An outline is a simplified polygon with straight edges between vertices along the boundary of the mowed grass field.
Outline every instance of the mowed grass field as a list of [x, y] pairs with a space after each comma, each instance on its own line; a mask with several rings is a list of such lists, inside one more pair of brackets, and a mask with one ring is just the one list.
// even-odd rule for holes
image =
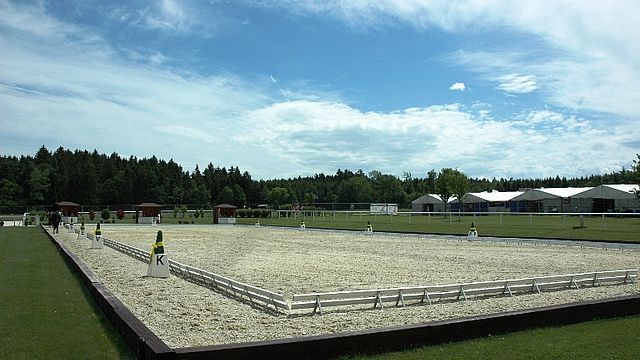
[[0, 331], [0, 358], [7, 359], [126, 359], [136, 358], [126, 347], [115, 330], [110, 325], [95, 304], [79, 279], [69, 268], [54, 246], [39, 227], [0, 227]]
[[640, 331], [640, 316], [625, 317], [627, 318], [599, 320], [558, 327], [535, 329], [460, 342], [370, 356], [353, 356], [343, 357], [342, 360], [403, 360], [436, 359], [448, 360], [471, 359], [518, 360], [548, 359], [569, 360], [577, 359], [584, 360], [616, 359], [621, 360], [640, 359], [640, 343], [637, 339]]
[[[365, 230], [368, 221], [372, 224], [374, 231], [381, 231], [438, 234], [466, 235], [472, 222], [476, 225], [479, 236], [514, 237], [544, 238], [607, 241], [640, 242], [640, 216], [583, 216], [581, 224], [580, 216], [544, 215], [517, 215], [513, 214], [469, 215], [445, 217], [441, 214], [433, 215], [400, 214], [396, 216], [338, 212], [334, 213], [329, 211], [303, 214], [287, 217], [259, 218], [261, 225], [289, 226], [298, 227], [303, 219], [307, 227], [318, 228], [329, 228], [355, 230]], [[255, 224], [256, 218], [237, 218], [239, 224]]]

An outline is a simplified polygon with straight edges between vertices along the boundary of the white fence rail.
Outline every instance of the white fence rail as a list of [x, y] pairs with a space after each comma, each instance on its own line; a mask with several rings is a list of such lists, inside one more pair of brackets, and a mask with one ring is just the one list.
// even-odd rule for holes
[[289, 310], [289, 304], [284, 298], [282, 294], [277, 293], [241, 282], [219, 275], [212, 273], [187, 265], [182, 264], [173, 260], [169, 260], [170, 269], [174, 274], [194, 283], [223, 290], [227, 294], [235, 297], [246, 298], [252, 301], [262, 302], [266, 305], [272, 305], [276, 308], [285, 310]]
[[[385, 303], [395, 302], [395, 306], [405, 306], [406, 302], [413, 301], [431, 304], [434, 300], [459, 299], [467, 300], [475, 296], [512, 296], [519, 293], [539, 293], [544, 290], [553, 290], [578, 289], [582, 287], [593, 287], [609, 283], [634, 284], [639, 274], [639, 269], [632, 269], [533, 277], [529, 278], [466, 283], [381, 289], [299, 294], [294, 294], [291, 301], [287, 301], [282, 294], [277, 293], [241, 282], [169, 259], [170, 272], [193, 283], [215, 289], [231, 297], [242, 299], [283, 310], [313, 309], [313, 313], [322, 313], [322, 308], [329, 307], [355, 305], [371, 305], [375, 308], [383, 309]], [[103, 237], [104, 244], [116, 250], [146, 263], [149, 263], [149, 252]], [[93, 233], [86, 233], [89, 239], [93, 238]], [[80, 232], [76, 227], [75, 232]]]
[[[277, 293], [238, 281], [201, 269], [180, 263], [176, 261], [169, 259], [169, 269], [175, 275], [197, 284], [218, 290], [229, 296], [260, 303], [266, 306], [274, 306], [274, 308], [284, 310], [289, 310], [289, 303], [282, 294]], [[103, 237], [104, 244], [120, 252], [130, 256], [145, 263], [149, 263], [149, 252]], [[88, 238], [93, 238], [94, 234], [88, 234]]]
[[375, 307], [384, 308], [384, 303], [395, 302], [396, 306], [404, 306], [407, 301], [431, 302], [435, 300], [455, 298], [456, 300], [461, 298], [465, 300], [472, 296], [507, 295], [512, 296], [517, 293], [526, 292], [539, 292], [547, 290], [579, 289], [583, 286], [596, 286], [610, 282], [634, 283], [638, 276], [638, 269], [630, 269], [552, 276], [544, 276], [531, 278], [443, 285], [408, 287], [385, 289], [299, 294], [295, 294], [290, 305], [291, 310], [302, 309], [312, 309], [321, 313], [324, 307], [369, 304]]

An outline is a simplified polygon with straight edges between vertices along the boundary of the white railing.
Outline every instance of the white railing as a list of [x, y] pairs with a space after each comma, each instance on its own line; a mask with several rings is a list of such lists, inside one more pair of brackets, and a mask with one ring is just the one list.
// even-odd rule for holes
[[467, 300], [470, 296], [491, 295], [507, 295], [512, 296], [516, 293], [527, 292], [540, 292], [544, 290], [578, 289], [582, 286], [595, 286], [611, 282], [634, 283], [638, 276], [638, 269], [632, 269], [551, 276], [545, 276], [523, 279], [503, 280], [444, 285], [424, 286], [383, 289], [301, 294], [295, 294], [290, 304], [290, 310], [303, 309], [312, 309], [321, 313], [324, 307], [368, 304], [383, 309], [384, 303], [393, 302], [397, 305], [404, 306], [407, 301], [415, 301], [433, 303], [431, 301], [451, 298]]
[[182, 264], [173, 260], [169, 260], [170, 269], [174, 274], [197, 284], [218, 289], [223, 290], [225, 294], [260, 302], [266, 305], [272, 305], [276, 308], [285, 310], [289, 310], [289, 304], [282, 294], [277, 293], [241, 282], [194, 267]]
[[[289, 310], [289, 303], [285, 300], [283, 295], [235, 280], [169, 259], [169, 269], [173, 274], [193, 283], [218, 290], [228, 296], [258, 302], [266, 306], [274, 306], [276, 309]], [[104, 244], [120, 252], [143, 262], [148, 263], [150, 258], [149, 252], [103, 237]], [[88, 234], [88, 238], [93, 238], [94, 234]]]
[[[639, 269], [633, 269], [605, 271], [515, 279], [440, 285], [405, 287], [381, 289], [299, 294], [294, 294], [291, 301], [287, 301], [282, 294], [277, 293], [241, 282], [169, 259], [170, 271], [177, 276], [196, 284], [214, 289], [230, 297], [244, 299], [283, 310], [313, 309], [313, 313], [322, 313], [322, 308], [329, 307], [355, 305], [371, 305], [382, 310], [385, 303], [395, 302], [395, 306], [404, 306], [408, 301], [426, 302], [431, 305], [433, 301], [453, 298], [467, 300], [472, 297], [483, 296], [513, 296], [519, 293], [539, 293], [544, 290], [580, 289], [582, 287], [593, 287], [608, 283], [634, 284], [638, 277]], [[149, 252], [103, 237], [104, 244], [116, 250], [146, 263], [149, 263]], [[86, 233], [89, 240], [94, 237], [94, 233]], [[76, 227], [75, 232], [80, 232]]]
[[150, 253], [146, 251], [124, 244], [114, 240], [103, 237], [104, 245], [108, 246], [120, 252], [130, 256], [145, 263], [149, 263], [150, 259]]

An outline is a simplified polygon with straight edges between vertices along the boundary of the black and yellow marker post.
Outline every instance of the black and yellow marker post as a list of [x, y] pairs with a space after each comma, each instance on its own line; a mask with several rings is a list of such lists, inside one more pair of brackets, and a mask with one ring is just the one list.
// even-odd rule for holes
[[468, 233], [468, 236], [471, 237], [477, 237], [477, 230], [475, 226], [474, 222], [472, 222], [471, 225], [470, 229]]
[[367, 226], [365, 230], [367, 232], [373, 232], [372, 226], [369, 220], [367, 223]]
[[147, 272], [147, 276], [158, 278], [168, 278], [170, 275], [169, 260], [165, 252], [163, 240], [163, 236], [162, 231], [159, 230], [157, 233], [156, 240], [152, 247], [150, 254], [150, 259]]
[[161, 230], [160, 229], [157, 233], [156, 240], [152, 247], [150, 254], [150, 258], [151, 257], [155, 254], [164, 254], [163, 234]]

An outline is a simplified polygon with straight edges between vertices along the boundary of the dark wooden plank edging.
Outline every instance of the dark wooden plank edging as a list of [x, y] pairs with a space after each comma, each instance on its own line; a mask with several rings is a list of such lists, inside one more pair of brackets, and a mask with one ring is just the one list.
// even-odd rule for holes
[[176, 359], [256, 359], [325, 359], [351, 353], [370, 353], [399, 350], [414, 346], [433, 345], [511, 332], [531, 328], [571, 324], [596, 319], [632, 315], [640, 313], [640, 295], [632, 295], [615, 298], [574, 303], [480, 316], [439, 321], [422, 324], [316, 336], [260, 342], [197, 347], [176, 348]]
[[88, 267], [56, 239], [43, 228], [41, 228], [80, 277], [82, 281], [104, 314], [117, 330], [129, 348], [134, 351], [139, 359], [160, 360], [171, 360], [175, 358], [175, 352], [169, 347], [147, 327], [132, 313], [126, 307], [122, 302], [101, 283]]
[[102, 310], [119, 331], [127, 343], [141, 358], [148, 359], [285, 359], [325, 359], [351, 353], [371, 353], [398, 350], [414, 346], [433, 345], [511, 332], [531, 328], [572, 324], [591, 320], [640, 314], [640, 295], [631, 295], [612, 298], [580, 302], [487, 315], [431, 322], [422, 324], [295, 338], [268, 341], [171, 349], [165, 344], [125, 307], [92, 273], [78, 258], [63, 246], [50, 234], [44, 231], [77, 271]]

